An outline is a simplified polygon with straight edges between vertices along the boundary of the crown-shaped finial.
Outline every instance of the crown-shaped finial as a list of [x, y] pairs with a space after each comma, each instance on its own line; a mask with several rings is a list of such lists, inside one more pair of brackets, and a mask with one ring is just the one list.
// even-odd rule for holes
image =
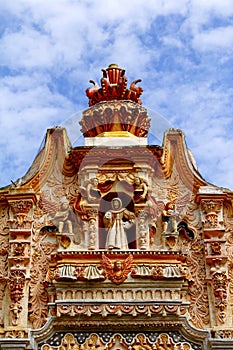
[[86, 89], [86, 94], [89, 99], [89, 106], [92, 106], [98, 102], [116, 100], [130, 100], [139, 104], [141, 104], [140, 97], [143, 91], [142, 87], [135, 85], [142, 80], [141, 79], [135, 80], [130, 84], [129, 90], [127, 87], [127, 83], [128, 81], [125, 75], [125, 70], [121, 68], [116, 64], [110, 64], [107, 69], [102, 69], [103, 75], [100, 81], [101, 83], [101, 88], [95, 81], [91, 80], [90, 81], [94, 86]]

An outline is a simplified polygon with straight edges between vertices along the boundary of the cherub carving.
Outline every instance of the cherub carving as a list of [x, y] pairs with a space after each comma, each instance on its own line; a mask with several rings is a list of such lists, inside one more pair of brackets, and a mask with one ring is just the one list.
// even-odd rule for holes
[[75, 243], [80, 243], [80, 238], [78, 234], [78, 218], [74, 211], [72, 206], [66, 201], [62, 201], [59, 203], [56, 202], [46, 198], [43, 196], [41, 199], [40, 204], [43, 209], [46, 213], [46, 221], [48, 217], [49, 218], [53, 225], [57, 227], [59, 234], [66, 233], [74, 234], [74, 239]]
[[84, 184], [85, 186], [86, 187], [80, 186], [80, 191], [82, 196], [86, 199], [88, 203], [97, 203], [99, 200], [101, 196], [100, 191], [98, 187], [99, 182], [97, 178], [93, 178], [88, 181], [88, 182]]
[[178, 213], [176, 212], [176, 208], [174, 203], [172, 202], [168, 202], [165, 206], [165, 208], [162, 214], [163, 228], [163, 232], [167, 233], [165, 232], [176, 233], [177, 231], [177, 223]]
[[146, 199], [148, 191], [148, 187], [143, 179], [139, 178], [140, 177], [135, 177], [134, 182], [134, 201], [135, 203], [144, 202], [146, 201]]
[[103, 254], [102, 257], [102, 264], [104, 271], [105, 269], [106, 277], [109, 279], [114, 283], [116, 284], [120, 284], [124, 282], [127, 278], [129, 273], [131, 272], [133, 265], [133, 256], [131, 253], [125, 260], [125, 261], [116, 260], [115, 262], [112, 262], [107, 256]]

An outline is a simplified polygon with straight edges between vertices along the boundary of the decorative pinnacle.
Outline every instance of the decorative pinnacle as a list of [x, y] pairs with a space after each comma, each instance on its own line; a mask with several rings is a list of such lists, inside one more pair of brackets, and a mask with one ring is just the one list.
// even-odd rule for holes
[[107, 69], [102, 69], [103, 75], [100, 81], [102, 86], [97, 85], [99, 84], [92, 80], [89, 81], [95, 86], [86, 89], [86, 94], [89, 99], [89, 106], [93, 106], [97, 103], [104, 101], [119, 100], [130, 100], [139, 104], [141, 104], [140, 97], [143, 91], [142, 87], [135, 85], [139, 82], [141, 82], [141, 79], [135, 80], [133, 81], [128, 90], [127, 85], [128, 81], [125, 75], [125, 70], [119, 67], [117, 64], [114, 63], [109, 65]]

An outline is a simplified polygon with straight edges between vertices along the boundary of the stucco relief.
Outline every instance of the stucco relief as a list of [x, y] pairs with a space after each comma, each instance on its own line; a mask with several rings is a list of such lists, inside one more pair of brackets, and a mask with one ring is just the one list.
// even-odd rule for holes
[[202, 232], [201, 218], [199, 210], [197, 205], [193, 202], [188, 205], [184, 219], [195, 231], [195, 235], [193, 240], [184, 240], [182, 243], [182, 251], [187, 253], [187, 263], [191, 275], [194, 280], [189, 284], [188, 297], [190, 304], [189, 311], [190, 319], [191, 323], [196, 327], [201, 329], [205, 329], [206, 325], [209, 325], [210, 320], [209, 309], [209, 305], [207, 287], [206, 281], [205, 258], [205, 250]]
[[30, 274], [31, 278], [30, 281], [29, 304], [29, 319], [31, 322], [33, 328], [39, 328], [46, 322], [46, 318], [48, 314], [48, 299], [46, 290], [44, 284], [45, 279], [51, 258], [51, 255], [55, 250], [57, 246], [56, 244], [45, 240], [51, 240], [51, 237], [55, 241], [54, 237], [54, 233], [46, 230], [42, 231], [41, 229], [45, 226], [43, 219], [44, 212], [40, 208], [36, 208], [34, 213], [35, 217], [40, 218], [34, 225], [32, 243], [32, 252], [31, 261], [32, 261]]
[[1, 219], [0, 224], [0, 326], [4, 325], [3, 324], [2, 306], [3, 306], [2, 302], [5, 294], [5, 290], [7, 281], [8, 269], [8, 260], [9, 242], [8, 231], [9, 233], [8, 224], [8, 213], [7, 208], [3, 207], [4, 208], [0, 208], [0, 215]]
[[102, 350], [106, 349], [111, 350], [157, 350], [189, 350], [200, 349], [200, 346], [190, 343], [181, 337], [176, 337], [182, 339], [176, 340], [169, 334], [164, 332], [159, 334], [149, 334], [139, 333], [135, 335], [130, 335], [118, 333], [107, 337], [107, 334], [99, 335], [95, 333], [91, 333], [90, 335], [75, 336], [71, 333], [66, 333], [61, 340], [60, 345], [56, 346], [51, 345], [47, 344], [42, 345], [41, 350], [66, 350], [64, 349], [73, 350]]

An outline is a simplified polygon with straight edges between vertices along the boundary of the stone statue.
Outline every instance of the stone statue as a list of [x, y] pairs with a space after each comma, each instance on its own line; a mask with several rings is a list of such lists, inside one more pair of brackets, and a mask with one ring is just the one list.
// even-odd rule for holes
[[143, 180], [138, 177], [135, 177], [134, 182], [134, 201], [135, 203], [144, 202], [146, 201], [147, 194], [148, 192], [148, 188], [146, 184]]
[[134, 213], [131, 212], [125, 208], [122, 208], [122, 202], [120, 198], [113, 198], [111, 202], [112, 209], [106, 212], [104, 216], [104, 224], [108, 231], [106, 242], [106, 249], [119, 249], [123, 250], [128, 249], [128, 243], [127, 236], [125, 230], [131, 228], [134, 222], [135, 217]]
[[100, 192], [98, 188], [98, 183], [99, 183], [97, 178], [92, 178], [87, 186], [87, 198], [88, 202], [97, 202], [100, 198], [101, 197]]
[[69, 207], [69, 203], [65, 202], [64, 202], [62, 203], [61, 204], [60, 209], [57, 211], [52, 219], [57, 226], [58, 223], [58, 231], [59, 233], [63, 233], [66, 229], [66, 232], [73, 233], [72, 220], [72, 218], [71, 217], [75, 215], [71, 208]]
[[165, 209], [164, 209], [162, 214], [163, 230], [164, 233], [168, 232], [173, 233], [177, 233], [178, 226], [177, 223], [178, 213], [176, 212], [176, 208], [174, 203], [173, 202], [169, 202], [165, 205]]

